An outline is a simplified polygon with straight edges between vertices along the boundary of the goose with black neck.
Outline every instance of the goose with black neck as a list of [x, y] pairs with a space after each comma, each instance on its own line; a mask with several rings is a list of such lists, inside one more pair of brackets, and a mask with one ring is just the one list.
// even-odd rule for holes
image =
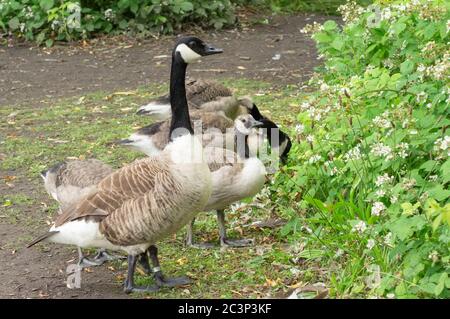
[[[44, 241], [77, 246], [83, 248], [101, 248], [125, 251], [128, 256], [128, 272], [124, 288], [125, 292], [152, 292], [158, 290], [160, 286], [173, 286], [186, 284], [190, 281], [185, 277], [170, 279], [165, 277], [161, 271], [157, 254], [156, 243], [176, 232], [189, 222], [199, 212], [203, 210], [210, 196], [212, 187], [211, 174], [207, 164], [203, 158], [203, 150], [201, 142], [193, 135], [185, 93], [184, 80], [187, 64], [194, 62], [202, 56], [220, 53], [223, 51], [209, 46], [196, 37], [185, 37], [178, 41], [173, 51], [171, 77], [170, 81], [172, 118], [169, 144], [160, 154], [138, 160], [115, 171], [100, 181], [87, 196], [67, 208], [57, 218], [48, 232], [32, 241], [28, 246]], [[153, 273], [157, 284], [140, 288], [134, 284], [134, 274], [138, 257], [154, 264]]]

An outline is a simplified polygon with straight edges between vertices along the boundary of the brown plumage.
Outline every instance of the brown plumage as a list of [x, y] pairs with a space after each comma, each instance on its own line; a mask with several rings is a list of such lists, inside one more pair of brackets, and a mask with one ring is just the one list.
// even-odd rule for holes
[[[237, 98], [233, 95], [231, 90], [220, 83], [216, 81], [195, 79], [186, 82], [186, 95], [190, 111], [211, 112], [223, 112], [223, 114], [231, 119], [234, 119], [245, 110], [245, 105], [242, 105], [241, 100]], [[167, 94], [153, 100], [149, 103], [139, 108], [137, 114], [149, 116], [156, 120], [164, 120], [170, 118], [171, 114], [170, 109], [170, 96]]]
[[44, 186], [47, 191], [55, 200], [59, 202], [62, 208], [69, 206], [78, 201], [90, 193], [95, 186], [104, 178], [113, 172], [113, 168], [110, 166], [96, 159], [89, 159], [85, 160], [73, 160], [60, 163], [41, 173], [41, 175], [44, 180]]
[[[154, 155], [162, 151], [169, 141], [170, 123], [170, 119], [164, 121], [151, 124], [138, 130], [126, 139], [118, 141], [119, 144], [130, 147], [149, 155]], [[202, 134], [211, 129], [217, 129], [215, 132], [225, 133], [229, 127], [233, 127], [233, 120], [219, 113], [193, 111], [191, 114], [191, 120], [192, 126], [197, 134], [201, 132]], [[197, 125], [201, 125], [201, 131], [197, 129]], [[209, 141], [204, 141], [204, 147]]]
[[[167, 154], [162, 154], [163, 159], [154, 157], [138, 160], [106, 177], [96, 186], [96, 191], [79, 203], [65, 210], [55, 221], [56, 228], [69, 222], [81, 219], [92, 219], [100, 223], [100, 232], [110, 242], [118, 246], [125, 246], [156, 242], [167, 233], [168, 229], [175, 230], [181, 225], [185, 224], [192, 216], [202, 208], [202, 201], [198, 202], [198, 198], [204, 198], [202, 192], [209, 181], [202, 178], [202, 174], [197, 175], [197, 181], [192, 181], [184, 176], [180, 176], [174, 172], [182, 173], [183, 164], [174, 165]], [[193, 212], [184, 214], [179, 214], [187, 208], [192, 208]]]

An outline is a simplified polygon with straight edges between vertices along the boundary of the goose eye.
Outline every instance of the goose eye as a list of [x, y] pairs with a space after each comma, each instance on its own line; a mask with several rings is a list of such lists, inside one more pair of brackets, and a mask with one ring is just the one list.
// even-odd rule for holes
[[195, 46], [195, 42], [194, 41], [190, 41], [188, 44], [189, 47], [194, 47]]

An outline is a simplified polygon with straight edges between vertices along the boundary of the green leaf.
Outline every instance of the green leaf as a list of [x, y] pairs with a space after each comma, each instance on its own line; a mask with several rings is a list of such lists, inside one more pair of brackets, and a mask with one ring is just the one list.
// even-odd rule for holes
[[433, 160], [428, 160], [420, 166], [420, 169], [424, 169], [426, 172], [430, 172], [438, 167], [436, 165], [437, 163], [437, 162]]
[[54, 41], [51, 39], [47, 39], [45, 42], [45, 43], [47, 47], [51, 47], [53, 45]]
[[193, 4], [190, 2], [182, 2], [180, 5], [180, 7], [183, 11], [188, 12], [188, 11], [192, 11], [194, 8]]
[[412, 61], [408, 60], [405, 60], [400, 66], [400, 72], [405, 75], [410, 74], [414, 69], [414, 63]]
[[449, 198], [450, 196], [450, 190], [446, 189], [443, 188], [442, 185], [436, 185], [436, 186], [428, 190], [428, 193], [430, 197], [435, 199], [438, 201], [443, 201]]
[[402, 216], [396, 220], [388, 225], [388, 228], [402, 241], [412, 236], [415, 231], [422, 229], [423, 226], [427, 224], [427, 222], [423, 216], [416, 216], [410, 217], [406, 216]]
[[325, 255], [324, 251], [323, 250], [315, 249], [305, 249], [297, 255], [298, 257], [306, 259], [316, 259], [321, 257]]
[[46, 35], [45, 31], [43, 31], [39, 33], [36, 38], [36, 41], [38, 45], [42, 45], [41, 44], [45, 39]]
[[8, 23], [10, 29], [13, 30], [13, 31], [18, 29], [20, 25], [20, 21], [17, 17], [13, 17], [15, 18], [10, 19]]
[[332, 20], [330, 20], [326, 21], [323, 25], [323, 29], [326, 31], [331, 31], [336, 29], [337, 28], [337, 24], [336, 22]]
[[333, 40], [330, 36], [323, 32], [320, 32], [315, 34], [314, 33], [313, 37], [317, 42], [322, 43], [329, 43]]
[[406, 24], [404, 23], [399, 22], [395, 23], [392, 27], [392, 28], [398, 36], [402, 31], [404, 31], [406, 27]]
[[341, 51], [344, 46], [344, 41], [339, 37], [338, 37], [334, 39], [331, 44], [332, 47], [339, 51]]
[[39, 3], [39, 4], [42, 9], [42, 10], [47, 11], [51, 9], [52, 7], [53, 9], [54, 4], [54, 0], [40, 0]]
[[434, 290], [434, 294], [437, 296], [439, 296], [442, 292], [444, 290], [446, 281], [448, 277], [448, 274], [443, 272], [439, 279], [438, 283], [435, 288]]

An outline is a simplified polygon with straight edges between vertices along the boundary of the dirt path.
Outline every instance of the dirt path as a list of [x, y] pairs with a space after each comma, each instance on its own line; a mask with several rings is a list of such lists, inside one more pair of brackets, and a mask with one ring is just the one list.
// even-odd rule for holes
[[[0, 48], [0, 106], [13, 104], [35, 106], [40, 105], [39, 101], [60, 97], [67, 97], [102, 90], [122, 90], [156, 82], [168, 82], [170, 51], [173, 41], [173, 36], [163, 39], [117, 43], [110, 39], [102, 40], [86, 47], [61, 47], [49, 50], [27, 47]], [[189, 75], [193, 77], [214, 78], [237, 78], [242, 77], [272, 82], [276, 85], [297, 84], [307, 80], [318, 62], [313, 42], [299, 31], [304, 25], [313, 21], [324, 21], [325, 17], [310, 15], [271, 18], [270, 25], [257, 25], [240, 31], [230, 30], [199, 35], [204, 39], [224, 48], [225, 53], [190, 68]], [[94, 269], [92, 273], [83, 273], [82, 289], [70, 290], [65, 285], [66, 267], [76, 255], [75, 249], [53, 245], [40, 249], [23, 249], [26, 239], [40, 232], [35, 227], [10, 222], [0, 217], [0, 298], [124, 298], [116, 270], [104, 266]], [[37, 181], [28, 181], [25, 176], [17, 176], [14, 192], [21, 188], [24, 193], [40, 202], [51, 204], [49, 197], [42, 193], [36, 194]], [[0, 196], [12, 191], [0, 179]], [[42, 209], [36, 211], [30, 214], [42, 214]], [[9, 172], [1, 172], [4, 177]]]
[[[132, 88], [152, 82], [167, 82], [169, 73], [171, 47], [173, 43], [173, 37], [167, 37], [159, 40], [150, 39], [139, 42], [126, 41], [118, 45], [116, 41], [109, 40], [99, 41], [87, 47], [61, 47], [51, 50], [26, 47], [0, 48], [0, 105], [22, 103], [26, 103], [47, 98], [72, 96], [94, 91]], [[314, 20], [323, 21], [325, 17], [310, 15], [279, 17], [273, 18], [269, 25], [258, 25], [238, 30], [205, 33], [200, 35], [203, 39], [224, 47], [225, 53], [207, 61], [190, 67], [189, 76], [210, 78], [214, 77], [225, 78], [242, 77], [265, 80], [281, 84], [302, 82], [308, 78], [317, 62], [313, 42], [299, 31], [304, 25]]]

